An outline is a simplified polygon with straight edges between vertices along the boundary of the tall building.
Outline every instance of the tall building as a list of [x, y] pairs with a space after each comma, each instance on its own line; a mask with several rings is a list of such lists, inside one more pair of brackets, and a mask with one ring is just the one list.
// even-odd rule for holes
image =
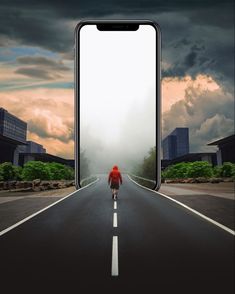
[[26, 145], [22, 145], [18, 146], [18, 149], [17, 147], [19, 153], [46, 153], [46, 149], [40, 144], [33, 141], [28, 141], [27, 140]]
[[11, 162], [15, 165], [23, 166], [27, 162], [33, 160], [39, 160], [45, 162], [56, 162], [64, 164], [69, 166], [74, 167], [74, 160], [69, 160], [53, 155], [46, 153], [46, 149], [42, 145], [37, 143], [33, 141], [26, 141], [27, 127], [27, 123], [13, 115], [3, 108], [0, 107], [0, 163], [7, 162]]
[[187, 128], [176, 128], [166, 137], [164, 138], [163, 143], [163, 159], [165, 159], [170, 160], [175, 158], [189, 153], [189, 129]]
[[17, 145], [19, 146], [15, 149], [14, 156], [13, 164], [15, 165], [19, 165], [21, 160], [20, 161], [21, 154], [25, 154], [25, 153], [29, 154], [36, 153], [46, 153], [46, 149], [43, 147], [44, 146], [33, 141], [26, 141], [26, 144], [24, 145]]
[[0, 108], [0, 134], [5, 137], [16, 141], [24, 144], [26, 143], [27, 123], [25, 122], [13, 115], [3, 108]]
[[0, 159], [0, 163], [8, 161], [14, 163], [14, 157], [15, 151], [18, 145], [25, 145], [26, 143], [27, 123], [25, 122], [13, 115], [3, 108], [0, 108]]

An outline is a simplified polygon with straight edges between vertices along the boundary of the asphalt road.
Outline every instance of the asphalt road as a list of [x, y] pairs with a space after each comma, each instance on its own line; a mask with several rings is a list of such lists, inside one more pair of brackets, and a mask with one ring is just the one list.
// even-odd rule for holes
[[[0, 237], [0, 276], [2, 293], [155, 293], [233, 293], [234, 257], [234, 236], [210, 223], [177, 204], [162, 196], [142, 188], [131, 182], [125, 175], [124, 183], [121, 187], [116, 210], [108, 187], [106, 178], [102, 175], [98, 182], [76, 193]], [[118, 276], [111, 276], [112, 260], [112, 244], [113, 236], [118, 236]], [[117, 227], [113, 227], [113, 212], [117, 213]]]

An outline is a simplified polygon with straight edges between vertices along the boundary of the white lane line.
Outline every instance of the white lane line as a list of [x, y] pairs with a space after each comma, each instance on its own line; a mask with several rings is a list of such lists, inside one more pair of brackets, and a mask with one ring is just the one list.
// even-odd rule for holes
[[98, 177], [97, 180], [91, 183], [86, 186], [83, 187], [78, 190], [77, 190], [62, 198], [55, 202], [40, 210], [25, 218], [11, 226], [1, 231], [0, 232], [0, 236], [1, 236], [13, 229], [27, 221], [32, 218], [46, 210], [62, 201], [71, 196], [75, 193], [76, 193], [86, 188], [95, 183], [100, 179]]
[[235, 231], [219, 223], [199, 212], [180, 202], [164, 194], [154, 190], [148, 188], [141, 185], [135, 181], [128, 175], [128, 178], [137, 185], [152, 192], [160, 195], [164, 197], [169, 199], [170, 200], [187, 209], [196, 214], [202, 218], [213, 224], [229, 233], [233, 235], [235, 235]]
[[112, 260], [111, 275], [113, 276], [117, 276], [119, 275], [118, 262], [118, 236], [113, 236], [112, 251]]
[[117, 203], [118, 202], [114, 201], [114, 209], [117, 209]]
[[117, 213], [114, 213], [113, 216], [113, 227], [117, 227], [118, 226], [117, 223]]

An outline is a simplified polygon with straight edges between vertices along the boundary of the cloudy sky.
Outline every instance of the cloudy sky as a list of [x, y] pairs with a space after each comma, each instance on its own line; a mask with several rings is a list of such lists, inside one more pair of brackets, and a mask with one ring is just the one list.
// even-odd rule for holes
[[225, 136], [234, 133], [234, 28], [233, 1], [229, 0], [222, 1], [210, 0], [201, 1], [197, 0], [186, 1], [182, 0], [142, 0], [104, 0], [98, 1], [92, 0], [68, 1], [2, 0], [0, 4], [0, 106], [28, 122], [28, 138], [44, 145], [49, 153], [55, 154], [69, 158], [73, 158], [73, 55], [74, 27], [79, 20], [87, 18], [120, 19], [149, 19], [157, 22], [162, 28], [162, 74], [163, 78], [162, 85], [163, 122], [162, 129], [163, 137], [173, 130], [176, 126], [181, 127], [188, 126], [190, 130], [190, 152], [213, 150], [205, 145], [211, 141]]

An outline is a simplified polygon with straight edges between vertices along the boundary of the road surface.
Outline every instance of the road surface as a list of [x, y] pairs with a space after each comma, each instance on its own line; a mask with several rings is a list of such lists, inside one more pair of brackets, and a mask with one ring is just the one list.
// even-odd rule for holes
[[120, 190], [119, 197], [115, 208], [107, 183], [107, 178], [101, 175], [99, 181], [77, 192], [55, 205], [8, 232], [0, 237], [0, 273], [2, 293], [142, 293], [233, 293], [234, 255], [234, 236], [210, 223], [170, 200], [160, 195], [139, 187], [124, 175], [124, 183]]

